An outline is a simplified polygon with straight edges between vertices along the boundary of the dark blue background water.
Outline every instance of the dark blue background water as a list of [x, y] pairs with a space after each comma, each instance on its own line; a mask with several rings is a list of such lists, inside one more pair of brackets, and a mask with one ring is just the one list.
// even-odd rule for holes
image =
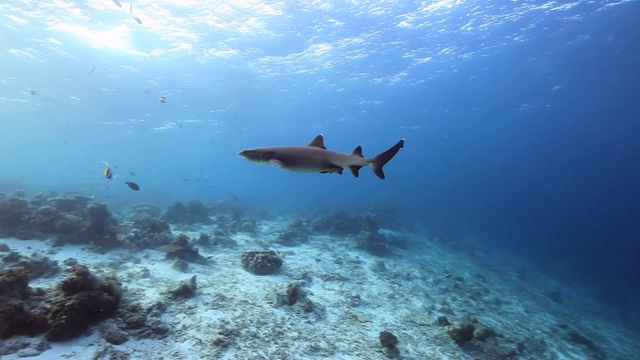
[[[110, 1], [93, 1], [30, 8], [19, 4], [1, 4], [0, 109], [2, 118], [0, 175], [4, 192], [19, 186], [30, 194], [50, 190], [84, 192], [119, 209], [138, 202], [168, 203], [196, 198], [207, 201], [236, 196], [247, 206], [305, 215], [339, 209], [361, 212], [381, 204], [397, 208], [404, 222], [454, 241], [474, 241], [482, 250], [507, 252], [517, 263], [596, 288], [602, 299], [622, 310], [623, 321], [640, 301], [640, 242], [637, 229], [640, 199], [640, 25], [640, 5], [637, 1], [556, 3], [538, 1], [510, 2], [339, 3], [272, 3], [230, 2], [216, 6], [196, 2], [191, 9], [162, 1], [135, 1], [134, 12], [144, 23], [137, 25], [125, 8], [119, 9]], [[386, 167], [387, 179], [382, 182], [364, 168], [360, 177], [294, 174], [245, 162], [235, 152], [248, 147], [285, 144], [305, 144], [322, 131], [328, 148], [345, 153], [362, 144], [366, 156], [374, 156], [404, 137], [407, 145]], [[110, 162], [116, 175], [112, 182], [101, 177], [102, 160]], [[122, 184], [128, 179], [140, 183], [142, 190], [135, 194]], [[158, 102], [159, 95], [167, 95], [167, 104]]]

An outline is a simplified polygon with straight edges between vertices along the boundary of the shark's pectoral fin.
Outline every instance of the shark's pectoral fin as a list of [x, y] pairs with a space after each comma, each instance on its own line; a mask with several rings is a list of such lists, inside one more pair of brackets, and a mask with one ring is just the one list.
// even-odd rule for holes
[[363, 166], [358, 166], [352, 165], [354, 166], [349, 166], [349, 168], [352, 173], [355, 177], [359, 177], [359, 171], [362, 167]]
[[331, 166], [326, 168], [319, 173], [321, 173], [325, 174], [326, 173], [337, 173], [341, 175], [343, 174], [343, 168], [338, 166]]
[[274, 166], [279, 167], [283, 167], [285, 164], [281, 161], [277, 159], [272, 159], [268, 161], [270, 162], [269, 163]]

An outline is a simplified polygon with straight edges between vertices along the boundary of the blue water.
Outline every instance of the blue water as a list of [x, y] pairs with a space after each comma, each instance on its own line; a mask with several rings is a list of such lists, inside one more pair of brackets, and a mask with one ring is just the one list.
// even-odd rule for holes
[[[109, 0], [39, 2], [7, 1], [0, 4], [0, 192], [23, 188], [29, 195], [49, 190], [81, 192], [120, 209], [142, 201], [163, 205], [196, 198], [206, 202], [237, 196], [243, 203], [278, 211], [308, 214], [341, 209], [358, 213], [381, 204], [399, 209], [403, 222], [458, 241], [473, 241], [488, 252], [497, 251], [565, 280], [593, 287], [604, 301], [619, 309], [622, 322], [629, 322], [640, 300], [640, 221], [640, 4], [636, 1], [445, 1], [277, 2], [139, 1], [119, 7]], [[366, 168], [357, 179], [348, 174], [298, 174], [248, 163], [236, 151], [255, 146], [305, 144], [322, 132], [328, 148], [345, 153], [362, 144], [365, 156], [373, 156], [405, 137], [407, 146], [384, 168], [388, 178], [382, 181]], [[109, 162], [115, 175], [111, 181], [102, 177], [103, 161]], [[136, 181], [142, 190], [133, 193], [123, 182]]]

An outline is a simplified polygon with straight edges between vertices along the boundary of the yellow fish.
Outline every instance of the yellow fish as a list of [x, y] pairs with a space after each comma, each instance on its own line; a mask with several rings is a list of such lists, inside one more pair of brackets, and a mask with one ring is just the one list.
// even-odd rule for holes
[[110, 167], [108, 163], [104, 161], [102, 161], [105, 165], [105, 167], [103, 171], [103, 175], [108, 179], [111, 179], [113, 175], [113, 174]]

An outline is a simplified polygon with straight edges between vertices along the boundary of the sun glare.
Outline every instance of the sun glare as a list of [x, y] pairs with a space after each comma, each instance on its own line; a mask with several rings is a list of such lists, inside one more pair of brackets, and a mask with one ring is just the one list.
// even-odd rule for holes
[[76, 24], [61, 23], [53, 27], [53, 29], [66, 32], [71, 33], [83, 39], [96, 48], [105, 48], [130, 51], [130, 38], [131, 28], [128, 26], [123, 24], [106, 31], [97, 31], [91, 30], [84, 26]]

